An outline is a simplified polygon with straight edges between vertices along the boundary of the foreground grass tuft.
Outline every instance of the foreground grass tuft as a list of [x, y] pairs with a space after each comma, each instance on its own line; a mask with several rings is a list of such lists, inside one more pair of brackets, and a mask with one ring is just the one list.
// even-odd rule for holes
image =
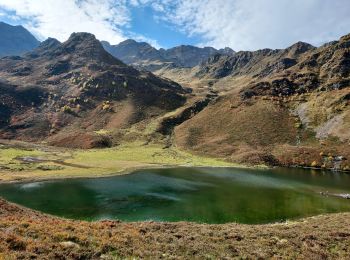
[[20, 207], [0, 199], [0, 259], [136, 259], [350, 259], [350, 213], [334, 214], [309, 218], [298, 221], [292, 221], [284, 223], [257, 225], [244, 225], [232, 223], [217, 225], [199, 224], [183, 222], [171, 223], [143, 222], [126, 223], [108, 220], [96, 222], [74, 221], [53, 217]]

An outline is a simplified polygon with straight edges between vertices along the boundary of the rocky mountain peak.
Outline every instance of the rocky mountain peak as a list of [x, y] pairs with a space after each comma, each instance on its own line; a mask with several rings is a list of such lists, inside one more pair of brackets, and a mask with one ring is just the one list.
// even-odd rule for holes
[[234, 50], [228, 47], [224, 47], [226, 48], [219, 49], [219, 53], [226, 55], [232, 55], [236, 53]]
[[137, 42], [131, 39], [128, 39], [116, 45], [111, 45], [107, 42], [102, 42], [103, 47], [112, 55], [117, 58], [128, 64], [132, 64], [137, 63], [141, 60], [159, 60], [162, 58], [158, 50], [157, 50], [147, 43], [145, 42]]
[[[78, 33], [72, 33], [68, 40], [67, 41], [63, 43], [62, 47], [69, 52], [80, 51], [85, 51], [94, 48], [99, 51], [99, 50], [103, 49], [102, 45], [96, 38], [93, 34], [82, 32]], [[81, 49], [83, 50], [78, 50]]]
[[50, 38], [48, 38], [39, 45], [39, 47], [46, 46], [50, 46], [55, 45], [53, 46], [58, 46], [62, 43], [61, 42], [54, 38], [48, 37]]
[[121, 45], [125, 45], [134, 44], [138, 43], [134, 40], [132, 39], [128, 39], [126, 40], [125, 40], [119, 43]]
[[340, 38], [339, 43], [342, 48], [350, 48], [350, 34], [348, 34]]
[[67, 41], [62, 43], [57, 50], [54, 50], [54, 53], [59, 56], [71, 55], [71, 59], [72, 59], [82, 64], [85, 62], [93, 61], [96, 62], [101, 62], [113, 65], [124, 65], [122, 62], [115, 58], [106, 51], [103, 47], [100, 41], [96, 39], [96, 38], [93, 34], [82, 32], [78, 33], [72, 33]]
[[41, 57], [48, 56], [52, 57], [56, 56], [55, 53], [55, 52], [61, 45], [61, 41], [60, 43], [57, 39], [51, 38], [49, 38], [44, 41], [40, 43], [38, 47], [31, 51], [25, 54], [25, 57], [37, 58], [41, 56]]
[[120, 43], [119, 42], [119, 46], [141, 46], [148, 47], [152, 48], [153, 47], [149, 44], [145, 42], [138, 42], [132, 39], [128, 39], [124, 41]]
[[308, 51], [316, 49], [317, 48], [310, 44], [305, 42], [299, 41], [286, 49], [286, 50], [292, 58], [293, 57], [302, 54]]
[[29, 32], [21, 25], [15, 25], [15, 26], [2, 22], [0, 22], [0, 30], [4, 31], [5, 32], [15, 32], [13, 31], [20, 32]]
[[54, 38], [50, 38], [50, 37], [45, 40], [46, 41], [41, 42], [37, 49], [43, 50], [47, 50], [56, 48], [60, 46], [61, 44], [61, 42]]
[[0, 22], [0, 57], [5, 56], [17, 55], [21, 55], [36, 48], [39, 44], [39, 41], [27, 30], [22, 26], [14, 26], [7, 24], [3, 22]]
[[348, 35], [345, 35], [340, 38], [340, 42], [349, 42], [350, 40], [350, 34], [346, 34]]

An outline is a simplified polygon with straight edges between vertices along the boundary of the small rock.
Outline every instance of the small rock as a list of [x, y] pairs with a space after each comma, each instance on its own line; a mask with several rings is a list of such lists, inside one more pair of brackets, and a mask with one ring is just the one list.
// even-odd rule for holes
[[77, 248], [81, 247], [77, 244], [71, 241], [66, 241], [62, 242], [59, 244], [66, 248]]
[[286, 239], [280, 239], [277, 243], [277, 245], [281, 246], [287, 244], [288, 242], [288, 240]]

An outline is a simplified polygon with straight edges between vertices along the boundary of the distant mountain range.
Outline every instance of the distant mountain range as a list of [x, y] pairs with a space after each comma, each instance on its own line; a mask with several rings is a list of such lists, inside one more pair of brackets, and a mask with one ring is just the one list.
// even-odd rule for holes
[[[129, 39], [116, 45], [112, 45], [106, 41], [102, 41], [103, 47], [111, 54], [125, 63], [141, 69], [152, 71], [165, 67], [193, 67], [208, 59], [210, 57], [215, 54], [223, 54], [230, 55], [234, 53], [233, 49], [227, 48], [218, 50], [211, 47], [207, 47], [201, 48], [189, 45], [183, 45], [168, 49], [160, 49], [158, 50], [147, 43], [143, 42], [136, 42], [135, 40]], [[36, 48], [40, 43], [31, 33], [21, 26], [14, 26], [1, 22], [0, 23], [0, 57], [15, 55], [21, 55]]]
[[162, 48], [158, 50], [153, 47], [149, 44], [144, 42], [137, 42], [134, 40], [129, 39], [116, 45], [111, 45], [107, 42], [102, 42], [104, 48], [114, 56], [126, 63], [134, 66], [140, 68], [152, 71], [157, 70], [165, 66], [170, 67], [181, 67], [190, 68], [200, 64], [201, 62], [205, 61], [210, 57], [216, 54], [222, 54], [231, 55], [235, 53], [232, 49], [228, 48], [218, 50], [211, 47], [205, 47], [201, 48], [189, 45], [183, 45], [168, 49], [164, 49]]
[[21, 26], [14, 26], [1, 22], [0, 23], [0, 57], [12, 55], [21, 55], [37, 47], [41, 43], [27, 30]]

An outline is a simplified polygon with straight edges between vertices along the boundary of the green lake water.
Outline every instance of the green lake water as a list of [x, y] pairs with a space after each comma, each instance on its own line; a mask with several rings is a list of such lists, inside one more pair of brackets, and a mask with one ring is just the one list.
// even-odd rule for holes
[[117, 219], [125, 221], [143, 221], [147, 220], [162, 221], [189, 221], [209, 223], [225, 223], [229, 222], [250, 223], [269, 223], [333, 212], [350, 212], [350, 200], [338, 197], [321, 195], [320, 192], [327, 192], [337, 194], [350, 193], [350, 175], [346, 174], [309, 170], [280, 168], [265, 170], [237, 169], [229, 168], [172, 168], [170, 169], [150, 169], [137, 171], [131, 174], [127, 175], [96, 179], [73, 179], [30, 183], [4, 184], [0, 185], [0, 196], [10, 201], [47, 213], [68, 218], [89, 220], [112, 219]]

